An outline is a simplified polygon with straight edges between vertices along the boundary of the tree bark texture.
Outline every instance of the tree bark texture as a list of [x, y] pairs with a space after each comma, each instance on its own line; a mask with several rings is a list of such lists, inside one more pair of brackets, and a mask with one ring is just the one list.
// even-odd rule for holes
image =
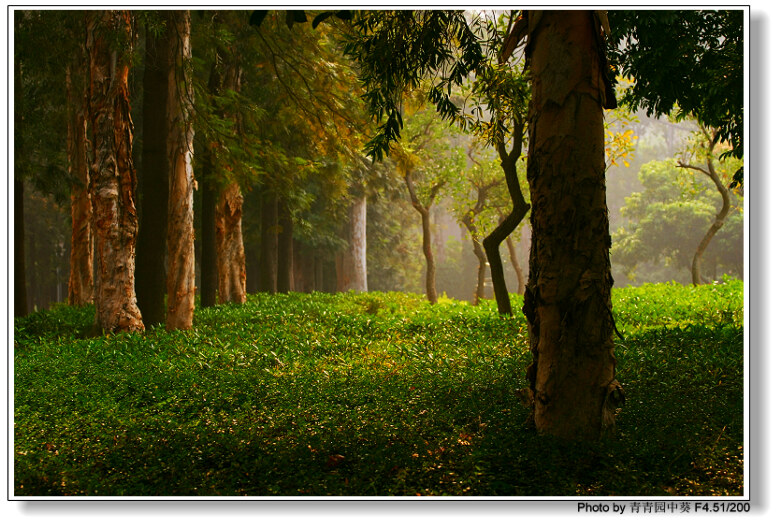
[[89, 169], [87, 153], [87, 123], [85, 111], [86, 91], [84, 77], [80, 76], [74, 83], [74, 70], [82, 72], [84, 63], [80, 60], [75, 60], [74, 64], [68, 66], [66, 73], [66, 84], [68, 109], [67, 132], [67, 149], [69, 174], [71, 181], [71, 213], [72, 225], [70, 267], [68, 290], [68, 301], [70, 305], [79, 306], [92, 303], [94, 286], [93, 275], [94, 264], [93, 258], [92, 210], [89, 189]]
[[339, 255], [337, 262], [337, 268], [338, 290], [342, 292], [349, 291], [364, 292], [368, 291], [367, 282], [367, 233], [367, 197], [363, 195], [354, 199], [349, 211], [349, 220], [347, 230], [348, 249]]
[[531, 199], [532, 246], [530, 270], [523, 309], [529, 324], [533, 362], [528, 371], [533, 396], [535, 425], [539, 432], [566, 439], [597, 440], [604, 429], [614, 427], [615, 408], [622, 402], [623, 392], [615, 378], [615, 363], [611, 306], [610, 240], [606, 202], [602, 100], [605, 96], [598, 42], [599, 35], [593, 11], [531, 11], [529, 18], [529, 46], [527, 51], [532, 77], [528, 171]]
[[195, 305], [194, 193], [195, 183], [192, 161], [193, 155], [194, 128], [192, 120], [194, 95], [190, 66], [192, 51], [190, 38], [191, 20], [189, 11], [169, 11], [168, 47], [170, 66], [168, 72], [168, 107], [166, 112], [168, 120], [168, 135], [167, 146], [169, 182], [167, 246], [168, 252], [166, 329], [191, 329]]
[[288, 205], [285, 201], [281, 201], [278, 208], [279, 224], [277, 270], [277, 289], [279, 293], [286, 294], [294, 289], [293, 275], [294, 271], [293, 266], [293, 224], [292, 215]]
[[278, 229], [278, 197], [270, 191], [266, 191], [262, 196], [261, 205], [261, 245], [260, 274], [260, 291], [273, 294], [277, 292]]
[[97, 269], [95, 285], [96, 323], [101, 329], [112, 332], [144, 330], [141, 314], [136, 304], [135, 287], [135, 251], [138, 226], [135, 202], [136, 178], [131, 155], [133, 130], [130, 112], [128, 77], [130, 66], [129, 52], [118, 53], [113, 44], [117, 39], [128, 49], [131, 39], [131, 14], [127, 11], [90, 11], [87, 20], [87, 46], [90, 73], [89, 92], [89, 104], [94, 158], [91, 167], [90, 191], [93, 207]]
[[167, 149], [168, 131], [166, 114], [168, 103], [168, 70], [170, 66], [166, 33], [156, 35], [154, 31], [147, 29], [146, 34], [143, 106], [143, 128], [142, 165], [139, 174], [141, 192], [140, 203], [140, 226], [138, 238], [136, 284], [138, 303], [146, 328], [166, 322], [166, 248], [168, 217], [169, 178]]
[[219, 303], [246, 303], [246, 260], [242, 234], [242, 223], [243, 197], [238, 183], [233, 182], [221, 191], [216, 208], [215, 224], [216, 230], [216, 252], [218, 279], [218, 289]]
[[511, 235], [506, 238], [506, 242], [507, 248], [509, 252], [510, 258], [511, 263], [515, 271], [518, 283], [518, 288], [517, 290], [518, 294], [522, 294], [525, 284], [522, 268], [518, 258], [513, 239], [512, 239]]

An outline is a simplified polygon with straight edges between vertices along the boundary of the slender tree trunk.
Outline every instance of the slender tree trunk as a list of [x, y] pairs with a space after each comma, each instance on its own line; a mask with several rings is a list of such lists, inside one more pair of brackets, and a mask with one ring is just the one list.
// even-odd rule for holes
[[516, 274], [518, 283], [518, 294], [522, 294], [525, 286], [525, 282], [521, 265], [518, 259], [516, 250], [511, 235], [506, 238], [506, 243], [509, 253], [511, 262]]
[[167, 143], [169, 179], [168, 220], [167, 240], [168, 258], [167, 281], [167, 306], [166, 329], [191, 329], [195, 305], [194, 195], [195, 179], [192, 165], [194, 130], [192, 119], [194, 95], [190, 67], [192, 52], [190, 37], [191, 23], [189, 11], [169, 11], [168, 47], [170, 64], [168, 75], [168, 139]]
[[136, 289], [138, 303], [146, 328], [166, 322], [165, 296], [166, 292], [166, 244], [168, 221], [169, 178], [167, 148], [168, 130], [166, 114], [168, 103], [168, 70], [170, 66], [166, 43], [166, 34], [156, 35], [154, 31], [147, 29], [146, 33], [143, 106], [143, 130], [142, 165], [140, 172], [140, 184], [142, 191], [140, 202], [141, 215], [138, 242]]
[[200, 187], [202, 194], [201, 219], [202, 240], [201, 251], [201, 307], [206, 308], [215, 305], [218, 288], [218, 278], [216, 239], [216, 219], [217, 193], [213, 180], [213, 156], [211, 150], [203, 150], [207, 156], [203, 163], [203, 173], [201, 177]]
[[338, 291], [346, 291], [367, 292], [367, 237], [366, 233], [367, 225], [367, 198], [364, 194], [354, 199], [350, 209], [347, 233], [348, 249], [339, 255], [337, 262]]
[[692, 284], [697, 285], [702, 284], [701, 273], [701, 260], [704, 253], [710, 242], [719, 229], [723, 226], [731, 208], [731, 204], [729, 192], [717, 174], [712, 159], [712, 155], [716, 142], [715, 137], [708, 135], [707, 131], [702, 129], [710, 142], [707, 159], [707, 170], [694, 166], [680, 163], [681, 167], [700, 171], [709, 177], [715, 184], [722, 198], [722, 207], [716, 216], [714, 221], [703, 238], [698, 245], [693, 258], [691, 270], [692, 274]]
[[216, 251], [218, 278], [218, 294], [220, 303], [246, 303], [246, 260], [242, 234], [242, 223], [243, 197], [238, 183], [233, 182], [223, 190], [218, 200], [216, 215]]
[[286, 202], [280, 201], [278, 209], [279, 224], [277, 270], [277, 289], [279, 293], [287, 293], [293, 290], [293, 224], [291, 212]]
[[503, 265], [500, 254], [500, 245], [518, 226], [530, 208], [523, 195], [520, 187], [517, 170], [517, 161], [520, 155], [523, 129], [519, 122], [515, 120], [515, 130], [514, 145], [512, 151], [507, 153], [502, 144], [498, 147], [502, 168], [513, 205], [511, 212], [483, 241], [484, 248], [489, 261], [494, 292], [499, 314], [512, 315], [512, 310], [503, 270]]
[[[14, 180], [14, 316], [17, 317], [25, 316], [28, 312], [27, 294], [26, 273], [25, 250], [24, 215], [24, 181], [16, 177]], [[20, 156], [17, 155], [16, 161], [20, 161]]]
[[95, 227], [97, 272], [95, 282], [96, 325], [101, 329], [114, 332], [144, 330], [141, 314], [136, 304], [135, 287], [135, 249], [138, 226], [135, 202], [136, 179], [132, 159], [132, 122], [130, 116], [128, 81], [130, 62], [129, 52], [120, 53], [115, 49], [116, 39], [126, 50], [131, 44], [131, 14], [127, 11], [90, 11], [87, 20], [87, 45], [90, 67], [89, 103], [94, 157], [91, 169], [91, 194]]
[[85, 100], [85, 84], [83, 76], [78, 78], [74, 86], [73, 69], [83, 70], [83, 60], [75, 60], [75, 64], [68, 66], [66, 73], [66, 85], [68, 104], [67, 146], [69, 175], [71, 179], [71, 213], [72, 225], [70, 267], [68, 290], [68, 301], [70, 305], [80, 306], [93, 302], [93, 259], [92, 212], [89, 190], [89, 171], [86, 142], [87, 138], [87, 122], [84, 108]]
[[260, 291], [275, 294], [277, 289], [278, 230], [278, 197], [270, 191], [266, 191], [262, 196], [261, 205], [261, 217], [262, 221], [261, 240], [262, 251], [261, 255], [260, 276]]
[[532, 211], [531, 220], [533, 233], [530, 270], [523, 309], [529, 324], [533, 362], [528, 371], [533, 396], [535, 425], [539, 432], [567, 439], [597, 440], [605, 428], [614, 426], [615, 409], [622, 402], [623, 392], [616, 380], [611, 303], [610, 241], [606, 199], [603, 127], [604, 86], [595, 15], [592, 11], [531, 11], [529, 17], [530, 34], [527, 51], [532, 77], [528, 171]]
[[24, 118], [22, 74], [20, 59], [16, 59], [14, 65], [14, 317], [26, 316], [28, 312], [28, 304], [26, 274], [25, 241], [24, 214], [24, 172], [27, 159], [24, 143]]
[[406, 171], [404, 178], [412, 204], [416, 211], [420, 214], [422, 223], [423, 243], [423, 253], [426, 260], [426, 272], [425, 281], [426, 297], [431, 304], [436, 304], [438, 300], [436, 288], [435, 275], [436, 270], [435, 259], [432, 248], [430, 213], [430, 209], [435, 199], [436, 194], [443, 184], [437, 184], [433, 187], [429, 196], [429, 200], [427, 204], [421, 203], [417, 197], [413, 182], [411, 178], [411, 172]]

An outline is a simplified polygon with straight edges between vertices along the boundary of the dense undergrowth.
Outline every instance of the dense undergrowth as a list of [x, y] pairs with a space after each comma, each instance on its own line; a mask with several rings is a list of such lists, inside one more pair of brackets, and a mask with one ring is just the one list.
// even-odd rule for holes
[[143, 334], [91, 336], [94, 309], [60, 307], [14, 321], [14, 492], [15, 496], [62, 495], [161, 496], [176, 495], [360, 495], [685, 496], [743, 495], [743, 298], [740, 280], [712, 286], [650, 285], [613, 291], [614, 313], [622, 338], [616, 338], [617, 372], [629, 399], [618, 417], [618, 435], [596, 446], [573, 446], [535, 435], [519, 395], [530, 360], [523, 317], [498, 317], [492, 301], [478, 307], [446, 299], [431, 307], [420, 296], [396, 293], [254, 295], [244, 306], [226, 305], [196, 311], [194, 330], [169, 332], [159, 327]]

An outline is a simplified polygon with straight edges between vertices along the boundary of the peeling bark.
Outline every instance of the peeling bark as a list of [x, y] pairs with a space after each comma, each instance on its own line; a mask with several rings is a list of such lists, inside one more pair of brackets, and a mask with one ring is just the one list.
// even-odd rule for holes
[[194, 96], [189, 62], [192, 56], [190, 37], [190, 11], [170, 11], [168, 19], [171, 26], [168, 32], [170, 61], [168, 80], [168, 136], [167, 145], [169, 180], [167, 247], [168, 251], [167, 286], [167, 309], [166, 326], [167, 330], [191, 328], [195, 304], [195, 278], [194, 219], [193, 198], [195, 183], [192, 163], [194, 131], [192, 117]]
[[239, 185], [234, 182], [222, 190], [217, 204], [215, 220], [216, 228], [216, 251], [218, 279], [218, 303], [246, 303], [246, 264], [242, 233], [242, 222], [243, 198]]
[[624, 397], [616, 380], [611, 303], [610, 241], [606, 201], [603, 124], [603, 82], [594, 15], [592, 11], [531, 11], [529, 18], [530, 33], [527, 54], [533, 81], [530, 114], [530, 141], [528, 174], [531, 196], [532, 245], [529, 276], [523, 309], [528, 320], [533, 362], [528, 371], [534, 406], [534, 422], [539, 432], [567, 439], [594, 440], [614, 424], [615, 409]]
[[366, 263], [367, 245], [366, 225], [367, 207], [367, 199], [364, 195], [354, 199], [350, 209], [347, 235], [348, 241], [348, 250], [340, 254], [337, 260], [337, 279], [338, 291], [346, 291], [367, 292], [367, 267]]
[[[85, 92], [83, 78], [74, 85], [73, 76], [74, 65], [69, 65], [66, 71], [66, 87], [68, 103], [67, 147], [69, 176], [71, 180], [71, 206], [72, 228], [69, 283], [68, 284], [68, 301], [70, 305], [79, 306], [92, 303], [94, 286], [93, 277], [93, 246], [91, 220], [92, 216], [91, 198], [89, 192], [89, 168], [87, 156], [87, 122], [84, 108]], [[76, 62], [75, 67], [80, 71], [82, 63]], [[78, 87], [79, 92], [74, 91]]]
[[94, 157], [91, 167], [90, 195], [92, 199], [95, 236], [95, 251], [97, 264], [95, 285], [96, 323], [100, 329], [113, 332], [145, 330], [137, 305], [134, 286], [136, 237], [138, 226], [135, 202], [136, 178], [132, 160], [132, 124], [130, 113], [128, 78], [130, 64], [129, 53], [118, 54], [111, 42], [117, 35], [127, 45], [131, 40], [131, 14], [127, 11], [89, 11], [87, 21], [87, 48], [90, 67], [89, 100]]

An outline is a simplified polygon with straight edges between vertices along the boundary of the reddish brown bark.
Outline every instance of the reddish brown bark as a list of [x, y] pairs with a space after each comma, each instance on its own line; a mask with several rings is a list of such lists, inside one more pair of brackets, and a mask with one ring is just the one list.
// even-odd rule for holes
[[168, 32], [169, 53], [168, 100], [167, 114], [168, 120], [168, 136], [167, 145], [169, 180], [167, 248], [168, 252], [167, 291], [168, 295], [166, 325], [167, 329], [191, 329], [195, 304], [195, 268], [193, 194], [195, 183], [192, 164], [194, 129], [192, 122], [192, 101], [194, 97], [189, 63], [192, 55], [190, 39], [190, 11], [170, 11], [168, 19], [171, 26]]
[[532, 77], [528, 171], [532, 211], [531, 220], [533, 232], [530, 270], [523, 309], [528, 319], [533, 360], [528, 373], [534, 400], [534, 422], [539, 432], [567, 439], [596, 440], [606, 428], [614, 426], [615, 409], [622, 400], [622, 390], [616, 380], [610, 293], [612, 284], [609, 255], [610, 241], [606, 200], [603, 123], [604, 86], [598, 42], [600, 27], [595, 24], [595, 13], [591, 11], [531, 11], [529, 18], [529, 44], [527, 51]]
[[68, 168], [71, 181], [71, 206], [72, 228], [69, 283], [68, 288], [68, 303], [77, 306], [93, 303], [93, 261], [92, 214], [91, 200], [89, 192], [89, 167], [87, 157], [87, 122], [84, 108], [85, 100], [85, 83], [82, 76], [74, 84], [73, 69], [82, 70], [80, 61], [66, 69], [66, 85], [68, 104], [67, 139]]
[[243, 198], [239, 185], [231, 182], [220, 194], [216, 210], [216, 240], [218, 283], [218, 303], [246, 303], [246, 264], [242, 233], [242, 218]]
[[127, 11], [89, 11], [87, 19], [87, 46], [90, 73], [89, 90], [89, 103], [94, 158], [91, 167], [90, 193], [92, 197], [97, 269], [95, 285], [96, 323], [99, 328], [112, 332], [145, 330], [137, 305], [134, 287], [136, 238], [138, 226], [135, 202], [136, 177], [132, 159], [132, 130], [128, 85], [130, 62], [129, 52], [118, 52], [116, 43], [125, 50], [129, 50], [131, 41], [131, 14]]

